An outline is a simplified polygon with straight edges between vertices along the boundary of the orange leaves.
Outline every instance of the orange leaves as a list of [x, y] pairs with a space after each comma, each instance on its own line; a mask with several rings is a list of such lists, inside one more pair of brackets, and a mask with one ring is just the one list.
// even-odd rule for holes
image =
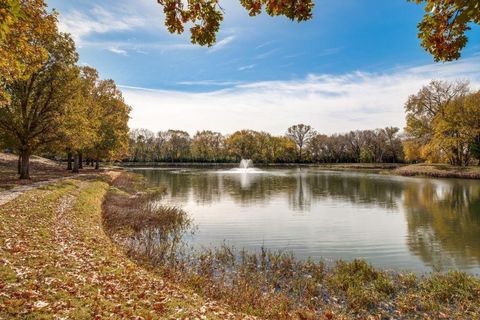
[[275, 16], [283, 15], [292, 20], [301, 21], [308, 20], [312, 18], [312, 12], [314, 5], [313, 0], [290, 1], [292, 0], [240, 0], [240, 2], [244, 8], [248, 10], [250, 16], [256, 16], [262, 12], [262, 7], [264, 6], [268, 15]]
[[262, 5], [261, 0], [240, 0], [241, 5], [247, 10], [248, 10], [250, 16], [255, 16], [261, 13], [262, 9]]
[[[164, 7], [165, 19], [165, 24], [169, 32], [180, 34], [184, 32], [185, 24], [190, 23], [191, 42], [195, 44], [211, 46], [216, 42], [216, 35], [223, 20], [223, 11], [218, 0], [190, 0], [186, 1], [186, 7], [181, 0], [158, 0], [157, 2]], [[312, 19], [313, 0], [300, 0], [296, 1], [286, 0], [240, 0], [241, 5], [247, 10], [250, 16], [255, 16], [261, 13], [264, 6], [268, 15], [275, 16], [283, 15], [292, 20], [301, 21]]]
[[435, 61], [450, 61], [460, 59], [462, 49], [466, 46], [468, 40], [465, 34], [470, 28], [469, 23], [471, 22], [479, 24], [480, 18], [480, 6], [478, 1], [466, 0], [413, 0], [417, 3], [425, 2], [425, 14], [422, 20], [418, 25], [419, 32], [418, 36], [422, 41], [422, 45], [429, 53], [433, 55]]

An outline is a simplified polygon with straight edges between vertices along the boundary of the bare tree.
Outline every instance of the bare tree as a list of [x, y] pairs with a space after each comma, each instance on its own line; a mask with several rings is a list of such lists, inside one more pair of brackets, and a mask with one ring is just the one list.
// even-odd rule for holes
[[294, 141], [297, 146], [297, 161], [301, 162], [303, 159], [303, 152], [304, 148], [308, 143], [316, 134], [314, 130], [313, 130], [311, 126], [302, 124], [298, 124], [291, 127], [287, 129], [286, 135]]

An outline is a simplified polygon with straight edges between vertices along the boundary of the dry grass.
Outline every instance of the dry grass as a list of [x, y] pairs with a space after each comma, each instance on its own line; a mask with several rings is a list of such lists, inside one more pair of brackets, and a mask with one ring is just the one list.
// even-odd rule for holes
[[[169, 265], [170, 268], [175, 266], [176, 256], [182, 244], [182, 236], [191, 228], [191, 221], [183, 210], [174, 207], [162, 206], [155, 202], [166, 190], [160, 189], [148, 189], [140, 176], [128, 173], [122, 173], [114, 182], [114, 187], [109, 190], [103, 205], [103, 223], [108, 233], [118, 241], [124, 241], [130, 255], [137, 258], [148, 257], [149, 261], [155, 264]], [[140, 187], [142, 192], [131, 192]]]
[[414, 164], [412, 165], [404, 166], [392, 171], [393, 174], [405, 176], [420, 176], [436, 178], [451, 178], [474, 179], [480, 179], [480, 166], [476, 166], [462, 167], [454, 166], [443, 164]]

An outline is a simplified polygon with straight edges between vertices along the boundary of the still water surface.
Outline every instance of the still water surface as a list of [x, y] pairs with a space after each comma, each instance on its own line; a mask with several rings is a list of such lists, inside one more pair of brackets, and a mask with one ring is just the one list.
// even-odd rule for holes
[[423, 272], [453, 268], [480, 274], [480, 181], [452, 179], [447, 180], [386, 176], [368, 173], [338, 172], [302, 168], [298, 169], [270, 169], [252, 173], [244, 173], [227, 170], [183, 169], [132, 169], [142, 174], [153, 184], [167, 187], [168, 193], [163, 199], [165, 203], [180, 206], [190, 214], [197, 227], [193, 242], [200, 247], [219, 246], [225, 242], [237, 248], [256, 250], [263, 246], [269, 249], [290, 251], [300, 258], [324, 259], [328, 262], [340, 259], [364, 258], [376, 266], [390, 269]]

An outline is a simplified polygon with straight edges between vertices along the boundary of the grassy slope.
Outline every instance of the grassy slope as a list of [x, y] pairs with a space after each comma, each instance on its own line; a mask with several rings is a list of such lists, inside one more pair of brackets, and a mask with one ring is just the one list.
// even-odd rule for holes
[[69, 180], [37, 190], [29, 192], [0, 208], [0, 304], [0, 318], [45, 319], [55, 316], [78, 319], [103, 318], [130, 318], [140, 316], [146, 319], [159, 318], [203, 318], [214, 319], [239, 318], [212, 302], [206, 302], [194, 294], [184, 291], [164, 282], [156, 275], [136, 266], [114, 245], [102, 230], [101, 205], [103, 197], [109, 187], [107, 183], [95, 179], [82, 181], [78, 180]]

